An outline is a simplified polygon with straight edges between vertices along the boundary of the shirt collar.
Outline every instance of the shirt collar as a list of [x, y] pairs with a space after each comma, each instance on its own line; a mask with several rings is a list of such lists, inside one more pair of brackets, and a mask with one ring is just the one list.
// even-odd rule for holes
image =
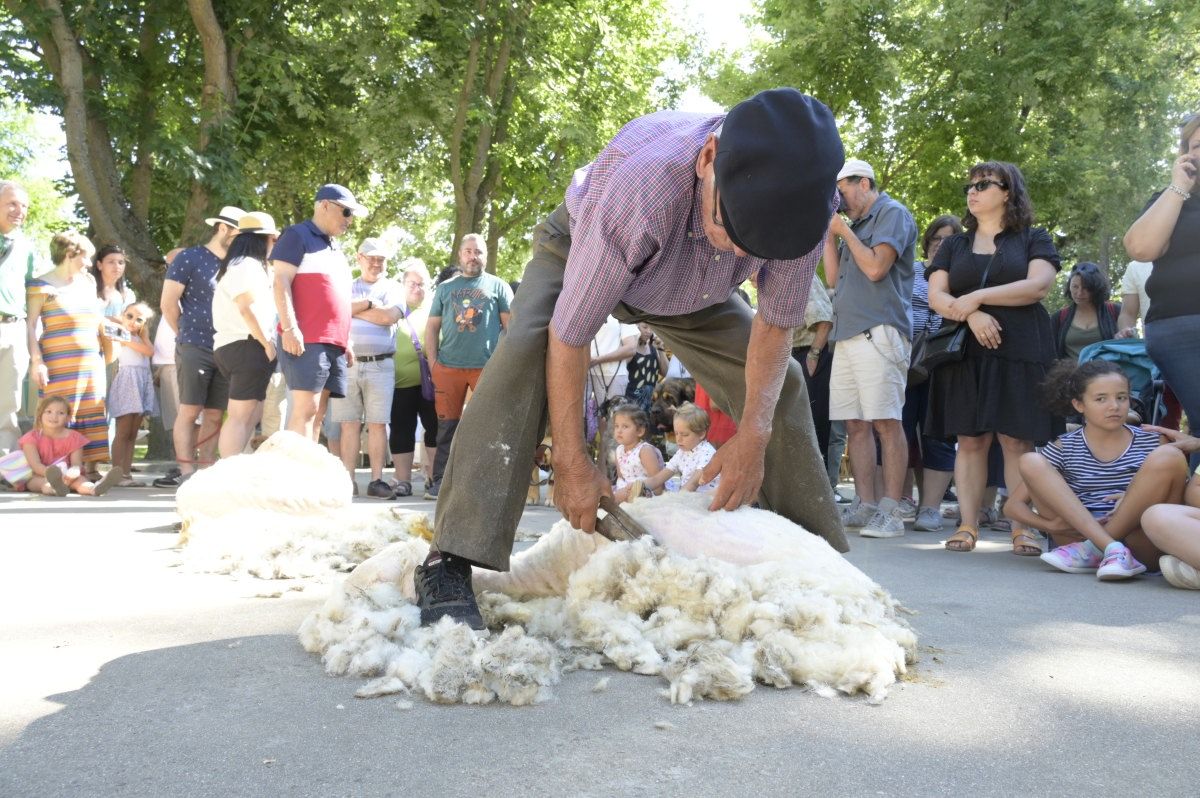
[[312, 233], [333, 244], [334, 242], [333, 238], [322, 231], [315, 223], [312, 219], [306, 219], [303, 223], [307, 226]]

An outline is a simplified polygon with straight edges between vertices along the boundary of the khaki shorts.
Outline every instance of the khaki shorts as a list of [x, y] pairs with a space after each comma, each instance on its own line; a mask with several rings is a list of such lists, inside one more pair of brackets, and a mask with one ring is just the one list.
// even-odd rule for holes
[[834, 348], [830, 385], [830, 420], [865, 420], [902, 419], [907, 376], [911, 351], [911, 342], [892, 325], [878, 325], [863, 333], [837, 342]]
[[331, 420], [336, 423], [364, 422], [368, 424], [385, 424], [389, 422], [394, 388], [394, 361], [390, 357], [383, 360], [362, 363], [357, 361], [347, 371], [347, 385], [345, 398], [331, 398], [330, 406]]

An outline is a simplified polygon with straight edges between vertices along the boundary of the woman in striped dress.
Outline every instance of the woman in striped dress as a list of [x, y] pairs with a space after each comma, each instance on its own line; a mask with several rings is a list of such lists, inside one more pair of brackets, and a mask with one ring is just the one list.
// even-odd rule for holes
[[[95, 281], [87, 271], [94, 249], [88, 239], [77, 233], [61, 233], [53, 238], [50, 247], [54, 270], [27, 282], [27, 313], [31, 362], [30, 373], [42, 396], [63, 396], [71, 407], [69, 427], [82, 433], [89, 440], [83, 451], [85, 471], [95, 473], [97, 464], [109, 460], [107, 421], [105, 407], [105, 352], [109, 345], [103, 334], [103, 320], [97, 300]], [[42, 333], [38, 338], [39, 321]]]

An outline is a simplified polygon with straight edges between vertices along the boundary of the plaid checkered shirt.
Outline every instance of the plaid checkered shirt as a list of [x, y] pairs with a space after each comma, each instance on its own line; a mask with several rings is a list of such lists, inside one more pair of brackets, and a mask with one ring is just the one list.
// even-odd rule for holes
[[725, 302], [737, 286], [757, 273], [759, 317], [775, 327], [792, 328], [802, 325], [808, 292], [823, 247], [820, 242], [806, 255], [792, 260], [768, 260], [716, 250], [705, 236], [701, 212], [701, 186], [695, 171], [696, 158], [708, 135], [720, 125], [725, 116], [662, 111], [628, 122], [592, 163], [577, 171], [565, 195], [572, 239], [563, 285], [551, 323], [560, 340], [571, 346], [586, 346], [619, 302], [658, 316], [682, 315]]

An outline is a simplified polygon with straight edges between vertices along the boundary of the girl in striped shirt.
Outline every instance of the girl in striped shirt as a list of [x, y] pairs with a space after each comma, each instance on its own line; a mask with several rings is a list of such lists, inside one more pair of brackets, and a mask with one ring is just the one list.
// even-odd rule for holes
[[1130, 388], [1128, 379], [1116, 364], [1097, 360], [1078, 365], [1062, 360], [1049, 374], [1043, 387], [1050, 410], [1063, 416], [1072, 411], [1083, 415], [1084, 425], [1035, 452], [1022, 456], [1019, 466], [1025, 483], [1013, 493], [1004, 507], [1006, 517], [1048, 533], [1057, 547], [1040, 558], [1057, 569], [1071, 573], [1094, 573], [1101, 581], [1126, 579], [1147, 571], [1142, 562], [1157, 563], [1160, 553], [1144, 534], [1140, 526], [1142, 513], [1154, 504], [1180, 502], [1188, 477], [1187, 459], [1176, 447], [1162, 444], [1159, 434], [1127, 424]]

